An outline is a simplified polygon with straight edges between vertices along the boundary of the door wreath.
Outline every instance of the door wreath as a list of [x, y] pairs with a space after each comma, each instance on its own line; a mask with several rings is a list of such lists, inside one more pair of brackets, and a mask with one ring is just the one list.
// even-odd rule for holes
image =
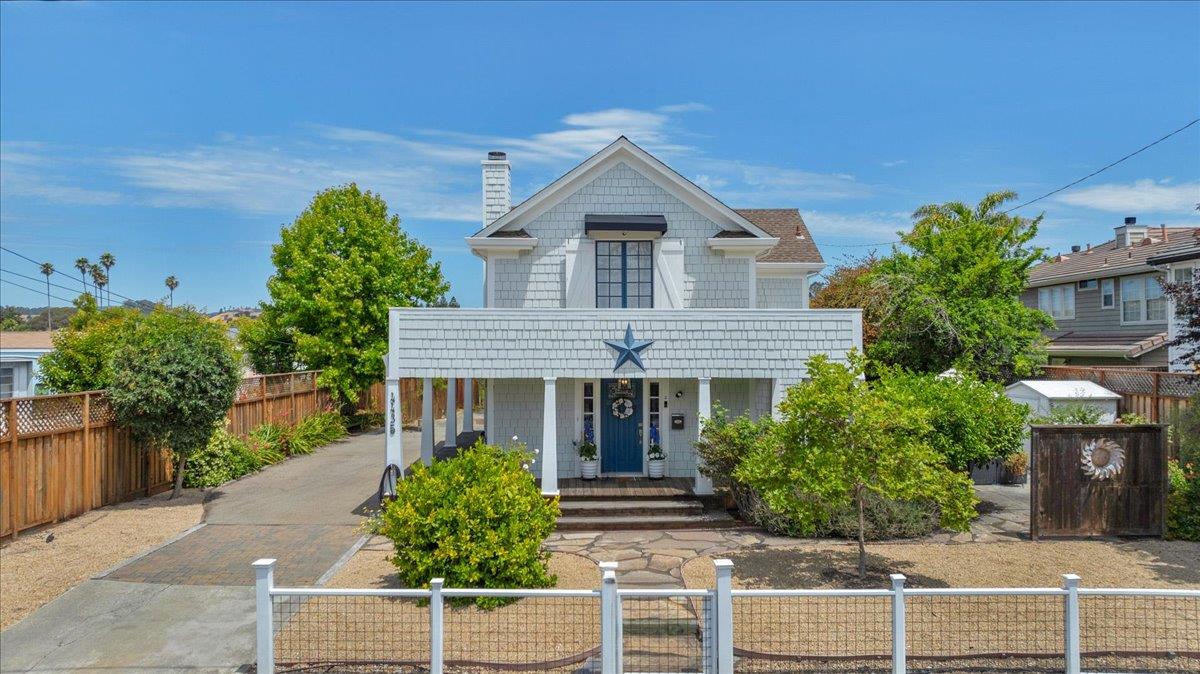
[[613, 416], [619, 419], [626, 419], [632, 416], [634, 412], [634, 405], [632, 400], [628, 398], [617, 398], [612, 401], [611, 405], [611, 409]]

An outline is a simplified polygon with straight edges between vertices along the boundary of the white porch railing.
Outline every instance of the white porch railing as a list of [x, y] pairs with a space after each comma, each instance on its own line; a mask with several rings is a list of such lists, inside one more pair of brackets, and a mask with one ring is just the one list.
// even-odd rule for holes
[[[911, 662], [919, 669], [1009, 671], [1197, 671], [1200, 667], [1200, 589], [1081, 589], [1078, 576], [1064, 574], [1062, 588], [906, 588], [904, 575], [892, 575], [890, 589], [732, 589], [732, 562], [717, 559], [713, 589], [618, 589], [615, 563], [601, 563], [598, 589], [550, 589], [522, 590], [445, 588], [439, 578], [427, 589], [280, 588], [273, 585], [274, 560], [255, 561], [257, 608], [257, 670], [260, 674], [325, 667], [373, 667], [372, 671], [504, 671], [693, 672], [727, 674], [743, 671], [796, 672], [851, 668], [906, 673]], [[511, 602], [493, 610], [447, 605], [487, 597]]]

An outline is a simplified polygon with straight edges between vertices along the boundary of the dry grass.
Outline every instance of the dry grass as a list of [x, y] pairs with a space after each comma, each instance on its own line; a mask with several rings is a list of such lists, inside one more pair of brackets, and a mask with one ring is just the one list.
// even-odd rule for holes
[[0, 547], [0, 628], [6, 628], [77, 584], [133, 556], [159, 545], [201, 521], [203, 516], [202, 493], [197, 490], [186, 490], [179, 499], [168, 501], [168, 493], [93, 510], [70, 520], [26, 533]]

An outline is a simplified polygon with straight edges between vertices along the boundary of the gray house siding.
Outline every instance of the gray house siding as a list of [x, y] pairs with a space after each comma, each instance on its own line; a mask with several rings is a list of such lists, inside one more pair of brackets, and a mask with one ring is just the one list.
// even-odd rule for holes
[[706, 240], [721, 231], [718, 226], [623, 162], [605, 172], [529, 223], [524, 229], [539, 241], [535, 249], [516, 258], [494, 260], [494, 308], [556, 308], [564, 306], [566, 244], [584, 237], [584, 215], [591, 213], [616, 214], [661, 214], [668, 220], [668, 230], [664, 240], [680, 239], [684, 240], [684, 277], [679, 286], [684, 308], [748, 308], [750, 279], [747, 259], [726, 258], [708, 248]]
[[787, 277], [758, 277], [757, 282], [757, 308], [804, 308], [804, 282], [803, 278]]

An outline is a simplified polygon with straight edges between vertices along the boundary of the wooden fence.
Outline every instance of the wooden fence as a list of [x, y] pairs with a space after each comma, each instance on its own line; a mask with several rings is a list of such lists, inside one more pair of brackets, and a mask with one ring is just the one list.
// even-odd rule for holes
[[[0, 400], [0, 538], [30, 528], [67, 519], [99, 507], [165, 491], [172, 486], [173, 472], [169, 451], [149, 451], [118, 425], [103, 391]], [[227, 416], [229, 431], [242, 437], [263, 423], [295, 424], [333, 404], [329, 392], [317, 386], [318, 371], [253, 376], [243, 379]], [[420, 421], [422, 381], [402, 379], [403, 418], [406, 423]], [[383, 382], [370, 387], [359, 399], [358, 410], [382, 412]], [[435, 396], [435, 415], [440, 418], [445, 412], [445, 384], [442, 380]], [[476, 381], [476, 401], [481, 399], [483, 381]], [[458, 381], [458, 402], [462, 407], [462, 381]]]
[[[1030, 466], [1031, 470], [1030, 532], [1033, 539], [1043, 536], [1105, 535], [1162, 536], [1167, 486], [1166, 427], [1161, 425], [1122, 425], [1054, 426], [1034, 425], [1032, 429]], [[1113, 466], [1115, 474], [1089, 474], [1083, 466]], [[1085, 462], [1085, 450], [1090, 450], [1089, 460]]]
[[1180, 411], [1187, 408], [1189, 398], [1200, 390], [1200, 377], [1186, 373], [1177, 373], [1150, 371], [1135, 369], [1080, 366], [1045, 366], [1044, 375], [1047, 379], [1064, 380], [1090, 380], [1122, 396], [1121, 412], [1137, 413], [1154, 423], [1170, 423]]

